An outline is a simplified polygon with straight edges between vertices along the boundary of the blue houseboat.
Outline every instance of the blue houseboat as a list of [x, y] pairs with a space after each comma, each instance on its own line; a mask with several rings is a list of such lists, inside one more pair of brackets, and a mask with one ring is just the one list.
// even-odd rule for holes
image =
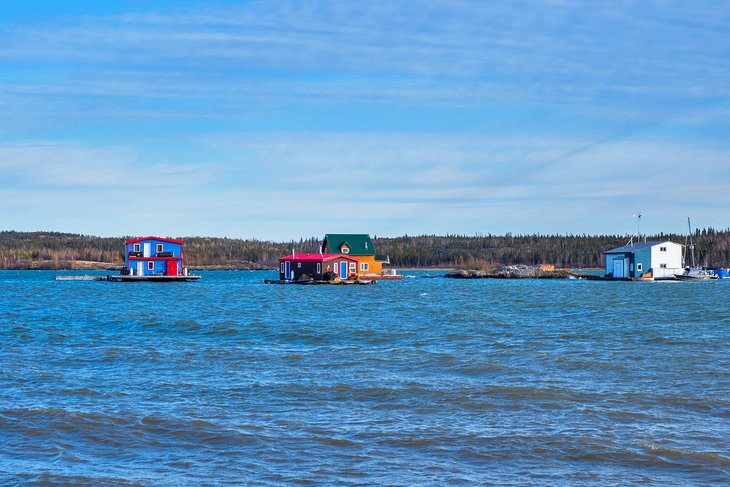
[[110, 280], [123, 281], [182, 281], [197, 280], [200, 276], [189, 274], [187, 269], [183, 265], [183, 241], [151, 236], [139, 238], [132, 239], [125, 241], [125, 264], [120, 275], [110, 276]]

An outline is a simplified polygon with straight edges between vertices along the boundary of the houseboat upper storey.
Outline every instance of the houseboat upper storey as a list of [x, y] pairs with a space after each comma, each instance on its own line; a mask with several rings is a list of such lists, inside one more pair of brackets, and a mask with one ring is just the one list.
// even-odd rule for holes
[[360, 277], [366, 277], [370, 279], [399, 279], [403, 276], [398, 275], [393, 269], [384, 269], [385, 266], [390, 264], [389, 256], [385, 255], [377, 254], [372, 240], [369, 234], [326, 234], [320, 248], [322, 253], [338, 253], [357, 258], [358, 262], [357, 273]]

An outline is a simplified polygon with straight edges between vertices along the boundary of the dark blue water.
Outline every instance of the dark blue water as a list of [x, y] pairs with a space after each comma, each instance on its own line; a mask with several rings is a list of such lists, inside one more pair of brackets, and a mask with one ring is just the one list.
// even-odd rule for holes
[[56, 272], [1, 271], [0, 280], [0, 484], [44, 485], [335, 484], [341, 485], [488, 484], [513, 485], [718, 485], [730, 480], [730, 283], [644, 283], [567, 280], [458, 280], [414, 278], [368, 286], [264, 286], [274, 272], [205, 272], [200, 282], [163, 284], [53, 281]]

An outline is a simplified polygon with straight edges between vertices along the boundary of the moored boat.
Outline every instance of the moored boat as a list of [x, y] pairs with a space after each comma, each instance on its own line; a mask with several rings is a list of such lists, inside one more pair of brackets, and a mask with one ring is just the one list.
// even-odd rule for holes
[[719, 276], [713, 272], [705, 269], [701, 267], [686, 267], [684, 274], [675, 274], [675, 279], [679, 280], [692, 281], [717, 280]]
[[694, 247], [692, 239], [692, 233], [690, 220], [688, 216], [688, 237], [689, 243], [688, 247], [690, 252], [691, 260], [691, 266], [685, 267], [685, 272], [681, 274], [675, 274], [675, 279], [685, 281], [710, 281], [719, 279], [719, 275], [713, 272], [695, 264]]

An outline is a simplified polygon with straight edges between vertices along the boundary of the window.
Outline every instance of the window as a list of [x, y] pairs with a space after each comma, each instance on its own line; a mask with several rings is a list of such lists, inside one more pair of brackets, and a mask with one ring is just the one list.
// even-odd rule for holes
[[662, 263], [661, 265], [660, 263], [660, 268], [667, 268], [667, 264], [666, 263]]
[[147, 269], [150, 270], [154, 270], [154, 262], [152, 261], [148, 261], [147, 264]]
[[135, 252], [139, 252], [141, 251], [141, 247], [139, 243], [135, 243], [133, 246], [133, 251]]
[[301, 268], [301, 262], [298, 262], [297, 265], [298, 268]]
[[660, 251], [665, 252], [667, 251], [667, 247], [660, 247]]
[[283, 273], [285, 272], [285, 264], [282, 262], [280, 265], [280, 272]]
[[320, 274], [321, 272], [321, 263], [317, 263], [317, 271], [316, 269], [317, 274]]
[[368, 249], [368, 245], [366, 241], [364, 244], [364, 248], [367, 250]]
[[163, 252], [163, 244], [158, 244], [160, 243], [156, 244], [156, 252]]
[[643, 264], [641, 263], [637, 263], [636, 266], [637, 271], [642, 271], [643, 269]]
[[349, 272], [352, 273], [356, 273], [357, 269], [356, 263], [352, 262], [349, 265]]
[[343, 246], [341, 250], [342, 253], [345, 254], [349, 254], [350, 249], [348, 247], [344, 246]]
[[360, 266], [360, 271], [368, 271], [369, 269], [369, 263], [361, 263]]

